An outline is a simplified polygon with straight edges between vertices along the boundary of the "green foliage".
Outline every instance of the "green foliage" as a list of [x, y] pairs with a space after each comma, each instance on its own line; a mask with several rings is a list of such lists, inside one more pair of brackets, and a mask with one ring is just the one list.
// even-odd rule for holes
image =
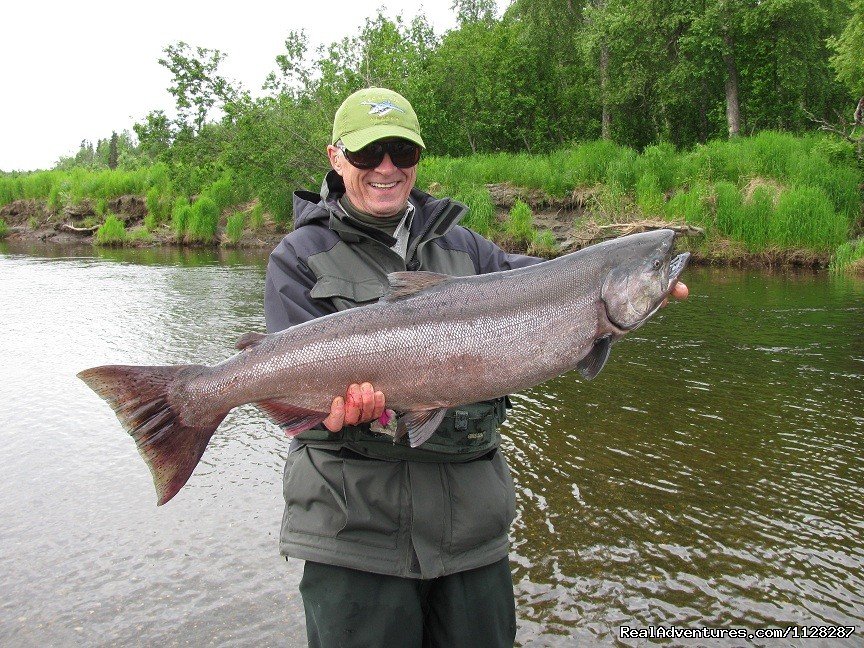
[[844, 272], [855, 264], [860, 270], [864, 270], [864, 236], [841, 244], [837, 247], [830, 263], [830, 270], [835, 273]]
[[836, 72], [838, 80], [845, 85], [855, 97], [861, 97], [864, 93], [864, 48], [864, 0], [852, 0], [850, 16], [843, 31], [835, 38], [830, 39], [829, 44], [834, 53], [831, 59], [831, 63]]
[[123, 245], [127, 239], [127, 234], [123, 221], [113, 214], [109, 214], [104, 222], [95, 233], [95, 243], [102, 246]]
[[534, 240], [536, 233], [533, 223], [533, 216], [530, 208], [524, 201], [516, 199], [510, 211], [504, 227], [506, 233], [515, 243], [526, 246]]
[[210, 199], [212, 199], [220, 211], [238, 202], [238, 197], [230, 173], [226, 171], [217, 181], [213, 183], [206, 189], [206, 193]]
[[231, 215], [228, 218], [225, 232], [228, 240], [231, 245], [236, 245], [242, 237], [245, 221], [245, 214], [242, 212], [236, 212]]
[[0, 218], [0, 240], [8, 236], [9, 230], [7, 223], [4, 219]]
[[190, 242], [209, 242], [214, 239], [217, 229], [219, 221], [220, 211], [216, 202], [208, 196], [202, 195], [191, 207], [186, 224], [186, 240]]
[[215, 107], [223, 108], [236, 99], [237, 94], [226, 78], [217, 73], [218, 67], [227, 55], [217, 50], [213, 50], [201, 47], [193, 47], [182, 41], [168, 46], [164, 49], [165, 57], [157, 61], [172, 74], [172, 84], [167, 90], [175, 97], [180, 129], [186, 127], [192, 129], [194, 133], [200, 133], [211, 110]]

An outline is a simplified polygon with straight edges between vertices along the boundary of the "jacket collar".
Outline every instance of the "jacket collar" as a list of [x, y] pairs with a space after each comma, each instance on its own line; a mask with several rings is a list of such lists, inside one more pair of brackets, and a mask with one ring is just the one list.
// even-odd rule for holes
[[[382, 238], [393, 238], [373, 228], [363, 227], [361, 223], [346, 216], [338, 206], [338, 198], [346, 192], [341, 176], [332, 170], [326, 174], [319, 194], [309, 191], [295, 191], [294, 196], [294, 229], [316, 222], [327, 226], [347, 242], [355, 242], [363, 238], [371, 238], [387, 244]], [[455, 226], [467, 212], [467, 207], [459, 202], [448, 198], [438, 199], [414, 187], [409, 196], [409, 200], [415, 207], [415, 214], [412, 222], [410, 251], [426, 241], [442, 236]]]

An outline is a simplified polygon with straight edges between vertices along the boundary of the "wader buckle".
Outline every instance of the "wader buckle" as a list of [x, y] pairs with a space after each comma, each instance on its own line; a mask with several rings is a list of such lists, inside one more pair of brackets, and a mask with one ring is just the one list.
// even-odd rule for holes
[[468, 428], [469, 418], [469, 412], [462, 410], [455, 410], [454, 415], [453, 426], [455, 431], [461, 432], [465, 432]]

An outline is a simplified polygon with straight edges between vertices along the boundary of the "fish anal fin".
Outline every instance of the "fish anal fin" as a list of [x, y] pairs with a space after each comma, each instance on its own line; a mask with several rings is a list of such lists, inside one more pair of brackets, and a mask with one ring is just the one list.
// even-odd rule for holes
[[578, 363], [577, 368], [581, 374], [586, 380], [590, 380], [597, 376], [606, 364], [610, 355], [612, 340], [611, 336], [605, 336], [595, 341], [591, 351]]
[[323, 412], [301, 408], [287, 401], [278, 399], [271, 399], [252, 403], [267, 414], [271, 420], [282, 428], [286, 435], [292, 437], [315, 426], [328, 416], [328, 412]]
[[265, 334], [253, 332], [249, 332], [241, 336], [237, 341], [235, 345], [235, 348], [240, 351], [248, 349], [258, 345], [264, 339], [269, 337]]
[[397, 440], [408, 434], [410, 447], [418, 447], [430, 438], [440, 425], [447, 411], [447, 407], [429, 410], [412, 411], [402, 414], [399, 419], [396, 436]]
[[451, 279], [450, 275], [424, 271], [404, 271], [387, 274], [389, 289], [379, 301], [391, 302], [409, 298], [423, 291], [439, 285]]

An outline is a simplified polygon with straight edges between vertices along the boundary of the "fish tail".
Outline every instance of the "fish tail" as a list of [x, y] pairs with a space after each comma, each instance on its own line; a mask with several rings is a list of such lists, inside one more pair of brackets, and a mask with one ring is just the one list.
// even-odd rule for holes
[[207, 368], [201, 365], [140, 366], [108, 365], [85, 370], [77, 374], [89, 387], [110, 404], [124, 428], [135, 441], [138, 450], [151, 472], [158, 499], [157, 506], [166, 503], [182, 488], [196, 467], [210, 439], [227, 412], [217, 413], [205, 421], [197, 418], [193, 421], [184, 420], [183, 405], [172, 402], [172, 393], [176, 393], [176, 388], [202, 373]]

